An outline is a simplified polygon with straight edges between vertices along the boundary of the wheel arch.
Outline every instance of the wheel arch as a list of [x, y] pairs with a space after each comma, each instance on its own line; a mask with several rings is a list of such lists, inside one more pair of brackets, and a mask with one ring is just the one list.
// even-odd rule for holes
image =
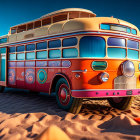
[[71, 90], [71, 83], [68, 77], [69, 76], [65, 76], [67, 75], [60, 73], [56, 73], [58, 74], [54, 74], [56, 75], [54, 76], [50, 86], [49, 93], [50, 94], [55, 91], [56, 84], [60, 78], [64, 78], [67, 82]]

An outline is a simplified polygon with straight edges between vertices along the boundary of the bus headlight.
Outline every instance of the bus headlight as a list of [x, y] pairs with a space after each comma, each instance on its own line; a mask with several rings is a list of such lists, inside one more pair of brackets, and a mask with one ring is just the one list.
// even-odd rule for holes
[[133, 76], [135, 72], [135, 68], [133, 62], [132, 62], [128, 60], [122, 63], [122, 72], [124, 76], [128, 77], [132, 77]]
[[103, 82], [107, 82], [109, 78], [109, 74], [105, 72], [104, 72], [100, 74], [99, 77], [100, 81]]

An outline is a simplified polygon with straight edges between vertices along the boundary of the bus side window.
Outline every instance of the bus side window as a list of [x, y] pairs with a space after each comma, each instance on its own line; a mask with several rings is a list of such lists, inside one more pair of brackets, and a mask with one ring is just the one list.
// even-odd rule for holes
[[42, 26], [48, 25], [51, 24], [51, 18], [46, 18], [42, 20]]
[[73, 38], [69, 38], [63, 39], [63, 44], [62, 42], [63, 46], [63, 47], [74, 46], [76, 46], [78, 41], [77, 42], [77, 38], [75, 37], [71, 37]]
[[38, 51], [36, 55], [37, 59], [47, 59], [47, 51]]
[[35, 44], [30, 44], [26, 45], [26, 51], [31, 51], [35, 50]]
[[35, 52], [30, 52], [26, 53], [26, 60], [34, 60], [35, 58]]
[[107, 41], [108, 46], [118, 46], [125, 47], [126, 46], [126, 42], [125, 39], [119, 38], [117, 38], [109, 37]]
[[51, 40], [53, 41], [49, 41], [48, 46], [48, 48], [56, 48], [61, 47], [61, 40]]
[[17, 52], [21, 52], [25, 51], [25, 46], [18, 46], [17, 48]]
[[78, 56], [78, 50], [75, 48], [71, 48], [69, 49], [63, 49], [63, 58], [74, 58]]
[[61, 56], [61, 50], [49, 50], [49, 58], [60, 58]]
[[9, 53], [17, 52], [16, 51], [16, 47], [9, 47]]
[[25, 60], [25, 53], [17, 53], [17, 60]]
[[16, 60], [16, 54], [9, 54], [9, 60]]
[[47, 42], [45, 41], [46, 42], [41, 42], [36, 44], [36, 49], [39, 50], [43, 49], [47, 49]]
[[80, 57], [105, 57], [106, 55], [106, 44], [104, 38], [96, 36], [84, 36], [86, 37], [82, 37], [80, 41], [79, 47], [80, 51]]
[[5, 43], [7, 42], [7, 38], [1, 38], [0, 40], [0, 44]]

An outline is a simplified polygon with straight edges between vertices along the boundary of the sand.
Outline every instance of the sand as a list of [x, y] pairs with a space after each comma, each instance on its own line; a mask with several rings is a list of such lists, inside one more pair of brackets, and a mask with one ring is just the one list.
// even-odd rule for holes
[[76, 115], [69, 113], [63, 110], [58, 107], [56, 102], [55, 97], [53, 97], [42, 95], [38, 95], [34, 93], [30, 93], [22, 90], [18, 90], [8, 89], [4, 93], [0, 93], [0, 139], [3, 140], [53, 140], [97, 140], [113, 140], [111, 139], [117, 140], [119, 139], [140, 140], [140, 125], [139, 121], [140, 115], [140, 96], [135, 98], [132, 105], [131, 110], [127, 111], [122, 111], [115, 109], [110, 106], [106, 100], [102, 101], [85, 101], [82, 108], [80, 114]]

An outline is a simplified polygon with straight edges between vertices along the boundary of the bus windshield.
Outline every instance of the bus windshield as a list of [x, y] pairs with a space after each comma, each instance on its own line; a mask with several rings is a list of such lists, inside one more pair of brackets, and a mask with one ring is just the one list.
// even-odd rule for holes
[[105, 41], [102, 37], [90, 36], [86, 36], [82, 38], [81, 38], [79, 46], [80, 48], [80, 57], [105, 57], [106, 53], [106, 45]]

